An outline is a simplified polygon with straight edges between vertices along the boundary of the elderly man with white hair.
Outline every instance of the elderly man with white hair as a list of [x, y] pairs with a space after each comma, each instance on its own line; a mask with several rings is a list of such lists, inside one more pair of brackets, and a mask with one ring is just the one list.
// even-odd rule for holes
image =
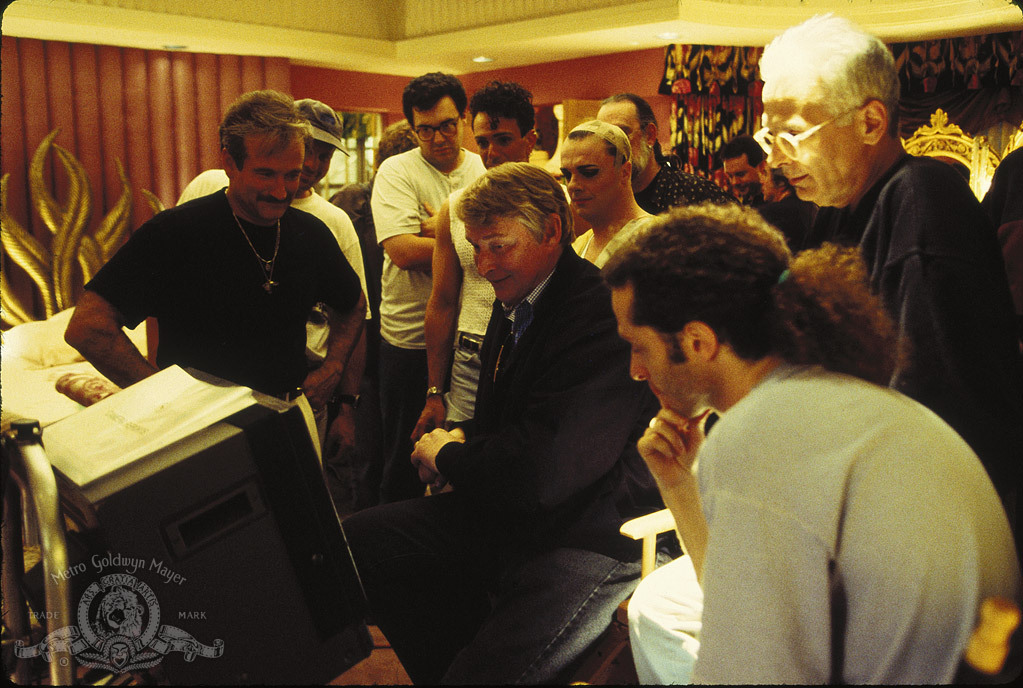
[[950, 424], [979, 455], [1014, 522], [1023, 447], [1023, 373], [1011, 298], [994, 229], [966, 183], [951, 167], [932, 158], [908, 156], [898, 136], [899, 85], [891, 52], [881, 41], [840, 17], [824, 14], [787, 30], [766, 48], [760, 64], [764, 85], [764, 126], [755, 136], [768, 154], [769, 166], [780, 169], [801, 198], [821, 206], [808, 242], [810, 246], [826, 241], [859, 245], [868, 268], [870, 284], [898, 325], [899, 344], [907, 353], [889, 385], [924, 404]]
[[[764, 82], [764, 126], [754, 136], [768, 155], [768, 165], [782, 171], [801, 199], [821, 206], [807, 247], [827, 241], [860, 247], [870, 285], [894, 323], [900, 353], [888, 385], [928, 407], [961, 435], [980, 458], [1013, 522], [1023, 446], [1021, 367], [1010, 296], [993, 229], [966, 183], [953, 169], [934, 159], [907, 156], [898, 137], [899, 86], [892, 55], [883, 42], [840, 17], [820, 15], [784, 32], [766, 48], [759, 65]], [[676, 683], [690, 680], [701, 641], [712, 642], [703, 628], [703, 598], [690, 560], [680, 558], [643, 580], [629, 605], [630, 633], [641, 682]], [[849, 666], [873, 667], [872, 648], [833, 646], [836, 652], [823, 666], [808, 656], [799, 668], [806, 682], [850, 680]], [[861, 681], [900, 682], [946, 682], [952, 678], [948, 667], [928, 669], [908, 655], [875, 672], [858, 673]], [[732, 676], [752, 676], [754, 657], [736, 655]], [[851, 423], [876, 415], [877, 409], [858, 406], [849, 408]], [[771, 654], [758, 655], [761, 681], [771, 675]], [[712, 676], [696, 661], [696, 680], [725, 680], [720, 672]], [[841, 633], [846, 610], [835, 607], [833, 633]], [[895, 618], [902, 609], [877, 608], [878, 620]], [[949, 545], [948, 557], [967, 557], [966, 549]], [[788, 647], [782, 630], [774, 639], [778, 647]], [[921, 484], [907, 483], [905, 490], [924, 489]], [[932, 585], [949, 583], [939, 574]], [[941, 472], [939, 455], [932, 470]], [[921, 578], [934, 574], [920, 569]]]

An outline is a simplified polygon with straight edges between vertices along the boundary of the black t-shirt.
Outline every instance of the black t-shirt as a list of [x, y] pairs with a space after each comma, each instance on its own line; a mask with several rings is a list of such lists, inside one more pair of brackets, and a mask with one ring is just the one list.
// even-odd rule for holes
[[[355, 306], [361, 292], [360, 281], [343, 256], [333, 235], [318, 218], [290, 207], [280, 220], [280, 246], [273, 270], [275, 286], [270, 294], [264, 288], [266, 275], [234, 218], [223, 190], [165, 211], [144, 224], [86, 286], [117, 307], [131, 327], [151, 315], [159, 321], [158, 365], [162, 368], [175, 364], [195, 368], [266, 393], [278, 394], [298, 387], [306, 376], [305, 347], [305, 322], [314, 303], [322, 301], [343, 314]], [[263, 227], [241, 221], [258, 254], [269, 259], [274, 253], [277, 226]]]
[[909, 357], [895, 373], [890, 385], [931, 409], [957, 431], [979, 455], [1000, 493], [1018, 488], [1020, 476], [1020, 449], [1023, 445], [1023, 364], [1019, 353], [1011, 297], [994, 229], [968, 185], [950, 166], [931, 158], [905, 155], [863, 197], [855, 208], [821, 208], [815, 221], [811, 241], [859, 246], [867, 267], [871, 288], [882, 300], [897, 327], [901, 341], [909, 345]]

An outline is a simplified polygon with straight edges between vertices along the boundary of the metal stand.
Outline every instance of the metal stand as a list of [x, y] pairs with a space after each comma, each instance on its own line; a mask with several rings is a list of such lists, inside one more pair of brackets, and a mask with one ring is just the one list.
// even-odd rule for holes
[[[21, 580], [24, 575], [22, 528], [23, 520], [32, 525], [38, 533], [43, 569], [47, 636], [68, 624], [72, 620], [69, 582], [63, 574], [69, 566], [64, 525], [55, 476], [43, 449], [39, 422], [32, 420], [12, 422], [10, 430], [2, 438], [7, 474], [17, 485], [17, 492], [9, 480], [4, 493], [3, 566], [3, 596], [9, 627], [14, 637], [27, 644], [30, 642], [26, 603], [21, 592]], [[54, 651], [49, 660], [51, 685], [72, 685], [74, 673], [74, 657], [66, 651]], [[19, 660], [15, 672], [15, 679], [19, 684], [30, 680], [26, 661]]]

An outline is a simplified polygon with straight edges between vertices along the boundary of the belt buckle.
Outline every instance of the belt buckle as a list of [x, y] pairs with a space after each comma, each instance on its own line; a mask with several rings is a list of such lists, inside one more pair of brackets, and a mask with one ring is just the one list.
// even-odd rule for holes
[[459, 333], [458, 338], [458, 346], [474, 353], [480, 353], [482, 342], [475, 339], [464, 333]]

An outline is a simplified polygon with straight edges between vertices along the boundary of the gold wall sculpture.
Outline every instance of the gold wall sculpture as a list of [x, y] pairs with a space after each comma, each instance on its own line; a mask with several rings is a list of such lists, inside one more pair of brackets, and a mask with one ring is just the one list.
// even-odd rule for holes
[[[131, 188], [121, 162], [114, 160], [121, 183], [121, 194], [111, 210], [90, 233], [88, 228], [91, 212], [91, 190], [84, 168], [71, 152], [53, 142], [60, 129], [56, 129], [46, 136], [33, 155], [29, 169], [29, 184], [32, 207], [39, 216], [52, 237], [48, 248], [24, 228], [7, 210], [8, 174], [0, 178], [0, 236], [4, 253], [30, 276], [40, 294], [46, 318], [73, 305], [76, 293], [113, 254], [120, 245], [130, 223], [131, 205]], [[69, 177], [67, 199], [62, 203], [50, 193], [42, 171], [52, 148]], [[23, 303], [8, 289], [0, 287], [3, 323], [10, 326], [37, 319], [31, 306]]]

